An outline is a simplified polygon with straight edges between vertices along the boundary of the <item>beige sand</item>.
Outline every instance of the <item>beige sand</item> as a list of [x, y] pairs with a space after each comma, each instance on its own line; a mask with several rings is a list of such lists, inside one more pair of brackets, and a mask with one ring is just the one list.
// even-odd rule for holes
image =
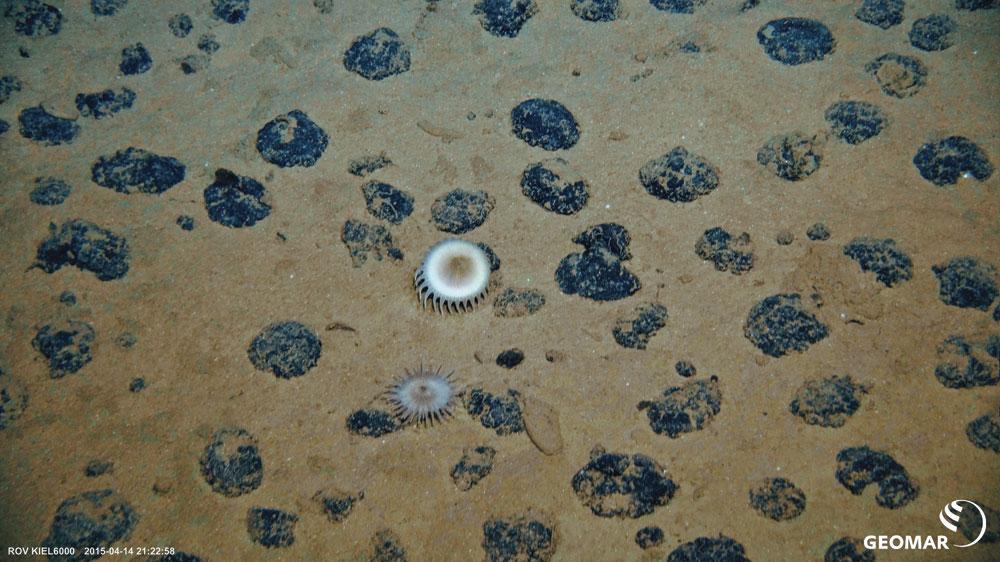
[[[884, 51], [915, 52], [905, 41], [909, 24], [943, 3], [911, 0], [904, 24], [884, 31], [854, 19], [855, 2], [766, 2], [742, 16], [732, 2], [713, 1], [692, 16], [663, 15], [641, 0], [625, 0], [626, 17], [600, 26], [575, 19], [563, 2], [547, 2], [514, 41], [492, 37], [471, 16], [471, 3], [444, 1], [428, 15], [422, 2], [337, 2], [332, 14], [320, 15], [309, 2], [254, 2], [247, 23], [233, 27], [210, 19], [208, 2], [132, 3], [116, 17], [94, 19], [83, 2], [56, 2], [67, 17], [60, 35], [35, 40], [12, 35], [6, 21], [0, 67], [26, 83], [0, 110], [13, 128], [0, 139], [3, 174], [0, 294], [4, 317], [0, 348], [6, 367], [30, 392], [26, 415], [0, 434], [0, 545], [41, 544], [61, 500], [85, 490], [113, 487], [142, 517], [127, 545], [170, 545], [209, 560], [363, 560], [375, 530], [392, 528], [412, 560], [480, 560], [484, 519], [534, 510], [554, 522], [559, 540], [554, 560], [661, 560], [680, 542], [721, 533], [741, 541], [752, 560], [816, 560], [842, 535], [943, 533], [936, 514], [947, 502], [963, 496], [1000, 507], [997, 454], [970, 445], [965, 423], [1000, 406], [996, 387], [950, 391], [934, 379], [935, 347], [947, 335], [996, 333], [988, 313], [943, 305], [929, 267], [956, 255], [973, 254], [1000, 265], [998, 179], [940, 189], [921, 179], [909, 160], [932, 135], [959, 134], [976, 140], [997, 163], [997, 21], [995, 13], [948, 11], [961, 25], [956, 46], [941, 53], [917, 53], [932, 73], [922, 93], [905, 101], [884, 96], [862, 67]], [[564, 445], [559, 455], [543, 456], [524, 433], [499, 438], [462, 412], [446, 425], [370, 439], [347, 433], [346, 415], [369, 404], [395, 375], [422, 362], [454, 368], [465, 383], [515, 388], [557, 409]], [[549, 301], [537, 314], [519, 319], [497, 318], [489, 310], [442, 318], [419, 309], [411, 283], [420, 254], [442, 236], [430, 220], [430, 202], [455, 187], [486, 189], [498, 203], [486, 223], [465, 238], [487, 242], [501, 258], [503, 285], [538, 289]], [[563, 154], [591, 184], [591, 202], [575, 217], [547, 213], [519, 193], [524, 166], [550, 155], [510, 135], [509, 109], [532, 96], [557, 98], [573, 111], [584, 131], [578, 145]], [[670, 504], [639, 520], [597, 518], [575, 498], [569, 483], [594, 446], [655, 457], [681, 487]], [[768, 360], [743, 337], [743, 322], [752, 304], [793, 284], [814, 266], [857, 285], [830, 291], [824, 311], [832, 335], [803, 353]], [[798, 184], [777, 179], [754, 161], [757, 148], [774, 133], [824, 130], [823, 109], [839, 99], [864, 99], [883, 106], [892, 121], [881, 135], [856, 147], [831, 141], [820, 171]], [[633, 235], [631, 268], [643, 289], [627, 300], [601, 304], [560, 293], [552, 274], [561, 258], [577, 250], [570, 239], [591, 224], [621, 222]], [[384, 150], [395, 164], [373, 176], [413, 193], [417, 210], [393, 232], [407, 258], [353, 267], [339, 231], [349, 217], [371, 222], [348, 160]], [[49, 223], [82, 217], [126, 234], [133, 249], [131, 270], [122, 281], [104, 282], [71, 266], [51, 275], [29, 268]], [[678, 359], [692, 360], [702, 375], [719, 375], [723, 410], [704, 430], [673, 439], [654, 434], [636, 405], [683, 381], [672, 369]], [[16, 111], [41, 102], [55, 114], [74, 116], [73, 95], [123, 85], [137, 91], [137, 106], [110, 119], [86, 122], [75, 144], [44, 148], [17, 135]], [[215, 428], [235, 423], [259, 438], [266, 474], [259, 490], [232, 500], [210, 492], [196, 462]], [[871, 491], [854, 497], [833, 478], [839, 449], [865, 443], [892, 453], [922, 487], [917, 501], [897, 511], [878, 508]], [[161, 196], [116, 193], [90, 182], [90, 166], [97, 157], [131, 145], [176, 157], [189, 167], [186, 181]], [[303, 377], [284, 381], [252, 368], [245, 349], [265, 324], [287, 318], [312, 326], [324, 341], [319, 365]], [[681, 144], [720, 168], [722, 186], [692, 204], [672, 204], [649, 197], [636, 179], [641, 164]], [[266, 120], [295, 108], [304, 110], [330, 134], [330, 146], [315, 167], [280, 169], [261, 160], [252, 143]], [[860, 410], [841, 429], [810, 427], [786, 411], [793, 393], [805, 378], [844, 373], [872, 386]], [[768, 20], [790, 15], [820, 18], [838, 38], [837, 53], [820, 63], [787, 68], [765, 57], [753, 34]], [[201, 194], [220, 166], [264, 181], [274, 212], [254, 228], [228, 229], [207, 220]], [[87, 320], [98, 330], [93, 362], [74, 375], [53, 381], [30, 342], [38, 326], [65, 317]], [[895, 238], [914, 260], [913, 281], [858, 296], [869, 281], [835, 250], [859, 234]], [[412, 71], [377, 83], [346, 72], [340, 59], [353, 38], [380, 26], [393, 27], [413, 50]], [[698, 235], [714, 225], [752, 234], [757, 265], [743, 277], [717, 272], [692, 251]], [[758, 479], [787, 476], [807, 493], [807, 509], [798, 519], [775, 523], [749, 508], [746, 492]], [[294, 547], [268, 550], [249, 541], [244, 516], [250, 506], [278, 507], [299, 513]], [[610, 336], [614, 322], [642, 301], [664, 303], [670, 318], [644, 351], [623, 349]], [[493, 472], [469, 492], [459, 491], [447, 474], [465, 448], [481, 443], [498, 449]], [[344, 524], [330, 524], [309, 498], [330, 485], [366, 494]], [[34, 176], [61, 176], [76, 189], [61, 207], [38, 207], [27, 200]], [[222, 46], [206, 70], [186, 77], [176, 67], [209, 25]], [[116, 77], [120, 48], [137, 40], [149, 47], [156, 64], [145, 76]], [[634, 544], [635, 531], [648, 524], [664, 528], [665, 544], [645, 553]], [[169, 14], [184, 11], [196, 21], [192, 36], [178, 40], [165, 28]], [[995, 544], [927, 559], [987, 560], [998, 555]], [[492, 360], [510, 346], [525, 350], [526, 362], [508, 372]], [[114, 472], [89, 480], [82, 469], [93, 457], [113, 460]], [[834, 233], [828, 242], [809, 242], [804, 229], [821, 220]], [[710, 50], [690, 57], [669, 48], [691, 37]], [[134, 348], [122, 350], [113, 340], [127, 330], [139, 338]], [[192, 233], [174, 225], [179, 213], [197, 218]], [[918, 560], [912, 553], [879, 552], [878, 560]], [[773, 242], [781, 228], [796, 233], [791, 247]], [[56, 302], [63, 289], [77, 293], [77, 308]], [[135, 395], [126, 388], [139, 375], [150, 387]], [[866, 319], [863, 325], [842, 322], [841, 312]], [[357, 331], [322, 329], [337, 321]]]

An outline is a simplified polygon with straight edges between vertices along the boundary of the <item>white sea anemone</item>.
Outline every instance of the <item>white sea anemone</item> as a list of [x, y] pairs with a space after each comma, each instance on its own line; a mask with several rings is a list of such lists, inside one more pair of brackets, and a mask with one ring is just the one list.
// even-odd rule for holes
[[426, 308], [428, 301], [438, 313], [448, 312], [469, 312], [481, 303], [487, 293], [491, 270], [489, 258], [484, 250], [472, 243], [458, 239], [449, 239], [437, 243], [428, 250], [421, 265], [415, 272], [414, 283], [422, 304]]
[[458, 393], [458, 388], [454, 379], [454, 372], [442, 373], [441, 367], [433, 370], [421, 367], [414, 371], [406, 370], [405, 375], [397, 379], [388, 390], [386, 398], [392, 408], [394, 415], [403, 423], [431, 423], [444, 421], [452, 416]]

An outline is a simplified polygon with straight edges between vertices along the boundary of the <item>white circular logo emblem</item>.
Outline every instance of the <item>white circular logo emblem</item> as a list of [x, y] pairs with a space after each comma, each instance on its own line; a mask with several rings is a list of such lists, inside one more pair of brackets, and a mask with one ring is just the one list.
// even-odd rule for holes
[[962, 499], [958, 499], [948, 503], [939, 514], [939, 518], [942, 524], [949, 530], [956, 533], [958, 530], [957, 524], [960, 519], [960, 515], [963, 509], [962, 503], [966, 503], [972, 505], [980, 513], [981, 529], [977, 537], [970, 543], [963, 545], [955, 545], [959, 548], [964, 548], [974, 545], [980, 541], [986, 532], [987, 524], [984, 511], [978, 504], [969, 500]]

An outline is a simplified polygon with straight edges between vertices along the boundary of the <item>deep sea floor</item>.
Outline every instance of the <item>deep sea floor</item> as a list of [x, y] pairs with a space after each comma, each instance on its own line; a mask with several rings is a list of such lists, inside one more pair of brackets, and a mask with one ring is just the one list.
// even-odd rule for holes
[[[0, 0], [0, 558], [55, 560], [602, 561], [1000, 560], [1000, 180], [1000, 12], [997, 0], [188, 0]], [[467, 241], [461, 272], [482, 274], [486, 288], [441, 304], [447, 275], [418, 274], [429, 248], [451, 237]], [[867, 536], [945, 536], [947, 551], [882, 549]]]

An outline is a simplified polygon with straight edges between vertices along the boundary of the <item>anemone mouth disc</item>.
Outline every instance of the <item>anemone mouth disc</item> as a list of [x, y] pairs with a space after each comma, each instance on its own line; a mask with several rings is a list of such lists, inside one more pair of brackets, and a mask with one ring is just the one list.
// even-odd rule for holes
[[393, 414], [403, 423], [431, 424], [444, 421], [452, 416], [459, 391], [455, 380], [453, 371], [445, 373], [439, 368], [432, 370], [421, 367], [415, 371], [406, 371], [405, 375], [397, 379], [387, 391], [386, 398], [392, 408]]
[[458, 239], [449, 239], [437, 243], [428, 250], [421, 265], [416, 271], [414, 277], [414, 284], [423, 307], [427, 307], [429, 302], [438, 313], [448, 313], [468, 312], [475, 309], [487, 295], [491, 269], [489, 258], [483, 249], [472, 243]]

